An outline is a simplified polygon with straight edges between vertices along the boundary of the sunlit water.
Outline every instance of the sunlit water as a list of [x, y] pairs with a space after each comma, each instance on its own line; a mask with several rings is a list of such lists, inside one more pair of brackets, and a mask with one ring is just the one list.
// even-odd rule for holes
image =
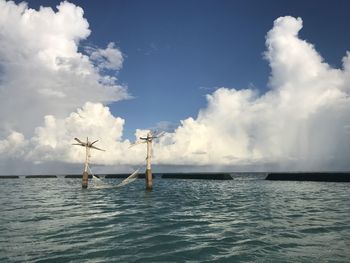
[[[5, 179], [0, 181], [0, 262], [350, 262], [350, 183], [292, 182], [264, 181], [261, 177], [237, 177], [232, 181], [155, 179], [153, 192], [144, 192], [144, 181], [140, 179], [119, 189], [98, 189], [93, 187], [86, 190], [80, 189], [80, 179]], [[116, 183], [121, 179], [111, 179], [103, 182]]]

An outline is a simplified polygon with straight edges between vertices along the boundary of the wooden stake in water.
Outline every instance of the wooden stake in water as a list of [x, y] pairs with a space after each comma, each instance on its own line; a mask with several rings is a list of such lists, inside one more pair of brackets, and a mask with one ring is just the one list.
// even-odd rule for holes
[[85, 152], [86, 156], [85, 157], [84, 170], [82, 176], [82, 188], [87, 188], [88, 186], [88, 178], [89, 176], [88, 172], [90, 153], [90, 148], [102, 151], [106, 151], [92, 145], [98, 141], [98, 140], [95, 141], [91, 143], [87, 140], [89, 139], [87, 137], [86, 142], [87, 143], [83, 142], [77, 138], [73, 138], [79, 143], [72, 144], [75, 145], [77, 145], [85, 147], [86, 151]]
[[152, 143], [153, 138], [156, 138], [154, 137], [153, 137], [151, 132], [150, 131], [147, 135], [147, 137], [140, 137], [140, 139], [146, 141], [147, 145], [147, 150], [146, 165], [145, 180], [146, 186], [146, 190], [151, 191], [153, 186], [152, 178], [151, 161]]
[[89, 152], [90, 148], [88, 146], [88, 139], [85, 147], [86, 151], [85, 163], [84, 166], [84, 170], [82, 176], [82, 188], [87, 188], [88, 186], [88, 176], [89, 178], [88, 171], [89, 157], [90, 153]]
[[152, 179], [151, 162], [152, 143], [152, 139], [148, 139], [152, 136], [151, 135], [149, 132], [147, 135], [147, 148], [146, 171], [145, 175], [146, 183], [146, 190], [147, 190], [151, 191], [152, 189], [153, 184]]
[[152, 181], [153, 179], [151, 167], [152, 149], [152, 143], [153, 139], [159, 138], [160, 136], [164, 135], [164, 132], [161, 133], [157, 135], [153, 135], [152, 132], [148, 132], [147, 135], [147, 137], [140, 137], [140, 140], [142, 141], [139, 141], [131, 145], [130, 147], [132, 147], [141, 143], [147, 143], [147, 148], [146, 167], [145, 178], [146, 186], [146, 190], [151, 191], [153, 186], [153, 182]]

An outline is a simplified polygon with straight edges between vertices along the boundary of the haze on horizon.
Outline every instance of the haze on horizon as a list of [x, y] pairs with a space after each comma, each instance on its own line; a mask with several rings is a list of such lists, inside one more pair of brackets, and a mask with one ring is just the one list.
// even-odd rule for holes
[[[85, 150], [71, 145], [74, 137], [100, 139], [99, 146], [107, 152], [92, 152], [92, 162], [99, 172], [125, 172], [144, 163], [146, 151], [143, 146], [130, 148], [130, 144], [152, 127], [139, 126], [134, 132], [134, 138], [124, 134], [129, 118], [118, 115], [117, 108], [123, 107], [124, 112], [130, 111], [130, 118], [143, 120], [143, 107], [161, 105], [162, 93], [173, 92], [164, 87], [161, 93], [158, 89], [155, 101], [143, 101], [142, 93], [118, 78], [128, 60], [128, 56], [119, 45], [118, 39], [112, 39], [103, 47], [88, 41], [93, 34], [83, 8], [68, 1], [61, 2], [56, 9], [52, 6], [33, 9], [30, 4], [0, 0], [0, 174], [27, 173], [53, 173], [80, 172]], [[217, 79], [218, 86], [200, 88], [205, 91], [205, 104], [198, 106], [196, 115], [189, 113], [186, 118], [168, 121], [161, 119], [169, 110], [165, 107], [158, 108], [160, 118], [153, 126], [166, 131], [165, 135], [154, 143], [153, 163], [163, 171], [189, 170], [224, 171], [244, 170], [257, 171], [286, 170], [309, 171], [350, 170], [350, 53], [345, 51], [339, 67], [326, 62], [314, 45], [300, 36], [301, 31], [309, 25], [300, 17], [281, 14], [271, 22], [271, 28], [265, 32], [265, 51], [259, 56], [270, 68], [265, 87], [259, 88], [252, 85], [242, 88], [220, 86], [221, 80]], [[182, 101], [187, 94], [187, 89], [179, 87], [182, 95], [173, 98], [180, 111]], [[142, 107], [134, 109], [132, 101], [142, 101]], [[234, 70], [221, 68], [229, 74], [235, 74]], [[157, 52], [155, 46], [146, 52]], [[227, 53], [236, 53], [234, 49], [227, 49]], [[211, 67], [221, 67], [219, 62]], [[195, 53], [202, 48], [195, 46]], [[253, 69], [249, 74], [253, 77], [255, 73]], [[157, 119], [157, 113], [152, 118]]]

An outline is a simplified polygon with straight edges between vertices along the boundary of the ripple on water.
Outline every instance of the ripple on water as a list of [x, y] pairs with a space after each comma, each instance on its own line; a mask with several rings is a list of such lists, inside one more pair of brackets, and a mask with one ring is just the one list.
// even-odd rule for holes
[[144, 180], [139, 180], [120, 189], [80, 189], [80, 181], [75, 179], [25, 180], [24, 179], [3, 181], [0, 187], [0, 262], [185, 262], [330, 262], [350, 262], [350, 254], [347, 249], [350, 242], [350, 186], [345, 184], [286, 182], [263, 181], [258, 177], [251, 176], [246, 180], [242, 177], [232, 181], [213, 181], [162, 179], [156, 180], [153, 192], [144, 192]]

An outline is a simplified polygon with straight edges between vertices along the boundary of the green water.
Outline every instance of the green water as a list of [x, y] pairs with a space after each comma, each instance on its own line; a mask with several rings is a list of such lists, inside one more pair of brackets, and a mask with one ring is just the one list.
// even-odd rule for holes
[[[144, 181], [140, 179], [119, 189], [99, 189], [92, 183], [90, 189], [81, 190], [79, 179], [4, 179], [0, 181], [0, 262], [350, 262], [350, 183], [292, 182], [264, 181], [261, 176], [240, 176], [231, 181], [223, 181], [155, 179], [153, 192], [144, 192]], [[105, 183], [117, 183], [120, 179], [105, 179]]]

